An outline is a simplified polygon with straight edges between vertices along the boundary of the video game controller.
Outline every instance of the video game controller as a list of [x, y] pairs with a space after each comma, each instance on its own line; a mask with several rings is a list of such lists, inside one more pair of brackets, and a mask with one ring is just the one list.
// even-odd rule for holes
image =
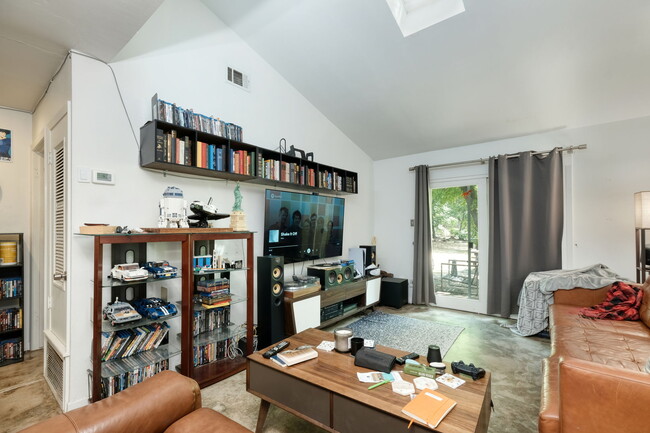
[[460, 361], [451, 363], [452, 372], [455, 374], [460, 373], [466, 374], [472, 377], [473, 380], [476, 380], [485, 376], [485, 371], [483, 368], [477, 367], [472, 363], [466, 365], [462, 360]]

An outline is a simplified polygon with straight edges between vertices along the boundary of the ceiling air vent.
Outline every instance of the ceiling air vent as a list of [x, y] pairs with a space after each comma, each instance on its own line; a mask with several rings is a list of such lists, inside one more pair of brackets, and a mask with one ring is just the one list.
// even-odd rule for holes
[[250, 90], [250, 84], [249, 79], [247, 75], [235, 69], [228, 66], [227, 71], [227, 80], [234, 85], [238, 87], [242, 88], [246, 90]]

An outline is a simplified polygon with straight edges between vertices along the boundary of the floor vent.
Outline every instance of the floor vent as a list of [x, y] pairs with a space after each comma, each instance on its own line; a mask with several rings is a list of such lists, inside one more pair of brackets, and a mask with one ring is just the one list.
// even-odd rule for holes
[[46, 342], [45, 359], [46, 380], [48, 383], [55, 397], [61, 406], [63, 402], [63, 390], [64, 362], [63, 357], [61, 357], [54, 347], [49, 342]]
[[227, 80], [234, 85], [246, 90], [250, 90], [250, 83], [249, 79], [247, 75], [228, 66], [227, 71]]

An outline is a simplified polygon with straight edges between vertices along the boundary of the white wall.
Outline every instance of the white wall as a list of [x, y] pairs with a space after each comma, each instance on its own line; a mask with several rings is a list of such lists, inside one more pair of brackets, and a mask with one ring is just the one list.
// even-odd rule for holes
[[484, 158], [495, 155], [530, 150], [547, 150], [559, 146], [587, 144], [589, 149], [573, 152], [573, 248], [567, 252], [575, 268], [602, 262], [622, 275], [634, 280], [635, 276], [634, 211], [633, 192], [650, 189], [650, 177], [648, 173], [648, 138], [650, 134], [650, 117], [643, 118], [554, 132], [425, 153], [375, 162], [375, 217], [378, 259], [384, 269], [412, 281], [412, 254], [413, 230], [410, 226], [414, 205], [414, 173], [407, 168], [421, 164], [432, 165]]
[[[25, 264], [24, 271], [24, 293], [25, 317], [29, 317], [32, 311], [31, 304], [32, 297], [31, 280], [30, 276], [32, 251], [30, 247], [30, 198], [31, 178], [30, 174], [32, 169], [31, 160], [31, 143], [32, 115], [27, 113], [5, 109], [0, 109], [0, 129], [11, 130], [12, 155], [11, 162], [0, 162], [0, 233], [23, 233], [24, 255]], [[25, 349], [31, 349], [31, 336], [32, 324], [30, 320], [25, 320], [24, 339]]]
[[[151, 119], [150, 100], [155, 92], [162, 98], [200, 113], [217, 116], [244, 127], [244, 141], [267, 148], [276, 148], [282, 136], [291, 145], [314, 152], [316, 161], [359, 172], [359, 195], [346, 195], [344, 251], [349, 247], [368, 243], [372, 237], [373, 165], [369, 157], [364, 153], [219, 20], [198, 0], [167, 0], [125, 48], [120, 61], [112, 64], [139, 141], [139, 127]], [[220, 211], [231, 212], [235, 183], [208, 179], [192, 179], [168, 176], [139, 168], [138, 144], [131, 133], [109, 68], [101, 63], [74, 53], [72, 73], [72, 150], [71, 226], [75, 228], [86, 222], [96, 222], [143, 227], [156, 227], [158, 213], [158, 202], [167, 185], [179, 186], [188, 201], [213, 199]], [[75, 343], [71, 348], [71, 407], [84, 404], [87, 397], [86, 369], [90, 367], [91, 334], [89, 300], [92, 289], [92, 240], [74, 235], [72, 242], [72, 270], [69, 279], [75, 310], [75, 322], [83, 325], [73, 327], [71, 338]], [[242, 183], [241, 188], [249, 230], [256, 232], [255, 255], [262, 255], [264, 187]], [[77, 182], [80, 169], [100, 169], [112, 171], [116, 181], [114, 186]], [[224, 79], [227, 64], [250, 74], [252, 82], [250, 93], [236, 88]]]

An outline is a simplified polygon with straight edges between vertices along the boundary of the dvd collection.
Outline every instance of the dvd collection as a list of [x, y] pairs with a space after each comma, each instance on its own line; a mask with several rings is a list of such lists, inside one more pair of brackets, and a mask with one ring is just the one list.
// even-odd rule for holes
[[231, 346], [236, 345], [238, 340], [236, 337], [231, 337], [226, 339], [215, 342], [202, 345], [198, 345], [194, 346], [193, 351], [194, 366], [198, 366], [219, 360], [224, 359], [228, 356]]
[[11, 298], [18, 297], [22, 295], [23, 283], [22, 277], [13, 277], [11, 278], [6, 278], [0, 279], [0, 299]]
[[22, 328], [22, 319], [23, 313], [21, 308], [9, 308], [0, 310], [0, 332], [8, 331]]
[[194, 312], [194, 320], [193, 335], [196, 336], [202, 333], [214, 331], [214, 330], [225, 327], [230, 325], [229, 319], [230, 319], [230, 307], [222, 307], [218, 308]]
[[155, 119], [204, 132], [237, 141], [243, 141], [243, 129], [239, 126], [235, 124], [222, 121], [221, 119], [208, 116], [202, 114], [194, 113], [192, 109], [185, 109], [172, 103], [157, 99], [157, 95], [154, 95], [153, 102], [153, 115]]
[[135, 354], [157, 348], [163, 342], [169, 331], [169, 326], [166, 321], [161, 323], [154, 323], [134, 328], [110, 332], [102, 332], [102, 339], [101, 343], [102, 353], [102, 361], [125, 358]]
[[6, 361], [20, 359], [23, 357], [23, 342], [22, 338], [17, 338], [15, 339], [11, 339], [0, 341], [0, 363]]
[[[108, 377], [102, 377], [101, 384], [101, 390], [102, 398], [108, 397], [140, 382], [162, 371], [169, 369], [169, 359], [162, 359], [164, 360], [155, 361], [148, 365], [144, 366], [139, 366], [135, 365], [132, 369], [126, 372], [114, 370], [114, 375]], [[111, 374], [111, 368], [109, 365], [107, 368], [109, 374]]]

